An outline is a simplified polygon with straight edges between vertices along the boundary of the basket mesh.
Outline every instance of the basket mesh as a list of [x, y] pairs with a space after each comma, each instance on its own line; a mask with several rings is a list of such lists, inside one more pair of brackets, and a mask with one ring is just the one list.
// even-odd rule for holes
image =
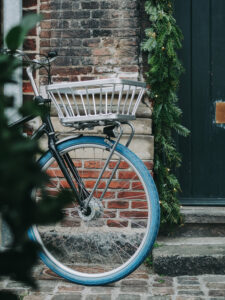
[[60, 120], [62, 124], [69, 126], [70, 124], [82, 122], [90, 122], [104, 120], [125, 120], [134, 119], [137, 108], [145, 91], [146, 85], [145, 83], [119, 79], [106, 79], [102, 80], [96, 80], [77, 82], [53, 84], [46, 87], [46, 91], [53, 102], [55, 106]]

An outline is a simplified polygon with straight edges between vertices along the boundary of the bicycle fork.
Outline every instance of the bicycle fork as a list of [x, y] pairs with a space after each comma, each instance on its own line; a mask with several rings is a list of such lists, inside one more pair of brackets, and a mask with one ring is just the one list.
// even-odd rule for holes
[[[46, 133], [48, 137], [48, 145], [49, 149], [59, 166], [59, 167], [68, 183], [73, 192], [75, 199], [79, 204], [82, 209], [83, 205], [83, 200], [85, 196], [89, 194], [87, 190], [86, 190], [82, 181], [69, 155], [68, 154], [60, 155], [56, 145], [57, 139], [51, 120], [49, 116], [48, 116], [44, 118], [43, 123], [42, 125], [32, 137], [34, 139], [35, 139], [43, 135], [43, 133]], [[73, 180], [69, 172], [71, 172], [71, 173], [75, 180], [78, 184], [79, 190], [79, 194], [78, 192], [75, 185]]]

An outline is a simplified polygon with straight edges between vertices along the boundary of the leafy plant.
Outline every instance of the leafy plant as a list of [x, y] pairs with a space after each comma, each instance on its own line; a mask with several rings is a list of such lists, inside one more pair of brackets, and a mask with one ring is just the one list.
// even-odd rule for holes
[[[1, 176], [0, 185], [0, 213], [3, 220], [7, 225], [12, 236], [12, 240], [8, 246], [0, 252], [0, 277], [8, 275], [11, 279], [23, 282], [35, 288], [36, 284], [34, 280], [31, 276], [32, 267], [37, 263], [40, 246], [27, 238], [27, 230], [34, 224], [45, 224], [58, 221], [63, 217], [61, 209], [71, 200], [72, 196], [63, 190], [57, 197], [52, 198], [44, 194], [43, 187], [48, 180], [47, 175], [41, 172], [38, 165], [35, 160], [37, 154], [41, 154], [38, 143], [23, 136], [21, 129], [8, 126], [10, 121], [6, 112], [7, 109], [14, 107], [14, 98], [4, 94], [4, 85], [8, 83], [16, 83], [14, 76], [15, 70], [22, 66], [21, 62], [15, 58], [14, 51], [22, 44], [26, 34], [40, 19], [40, 16], [34, 15], [27, 15], [18, 26], [11, 29], [5, 38], [7, 46], [11, 51], [11, 55], [1, 54], [0, 57], [0, 90], [0, 171]], [[20, 108], [18, 112], [23, 116], [27, 114], [31, 114], [38, 115], [46, 113], [44, 109], [37, 106], [33, 103], [28, 103]], [[32, 197], [32, 190], [37, 189], [42, 190], [42, 200], [37, 203]], [[0, 292], [0, 299], [7, 299], [9, 294], [5, 292]], [[11, 299], [17, 299], [16, 295], [9, 295]]]
[[155, 145], [154, 170], [154, 177], [158, 189], [161, 206], [161, 231], [168, 232], [177, 224], [181, 223], [180, 206], [178, 198], [178, 193], [181, 189], [178, 180], [173, 171], [181, 165], [181, 154], [177, 151], [174, 136], [174, 132], [183, 136], [188, 136], [189, 130], [181, 124], [181, 118], [182, 112], [178, 105], [177, 90], [179, 86], [179, 80], [180, 76], [184, 70], [182, 65], [177, 56], [177, 50], [182, 47], [182, 32], [178, 27], [173, 16], [173, 1], [169, 0], [147, 0], [145, 3], [145, 9], [149, 17], [151, 26], [145, 30], [146, 38], [143, 44], [143, 50], [148, 53], [148, 58], [149, 70], [147, 73], [147, 81], [150, 85], [149, 96], [153, 103], [153, 130]]

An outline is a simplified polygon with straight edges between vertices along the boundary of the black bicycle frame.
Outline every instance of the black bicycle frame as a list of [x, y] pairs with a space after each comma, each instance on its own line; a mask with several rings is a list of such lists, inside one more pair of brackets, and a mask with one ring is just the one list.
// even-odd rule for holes
[[[54, 128], [51, 121], [49, 114], [42, 118], [42, 124], [33, 134], [31, 138], [36, 140], [45, 134], [48, 136], [48, 146], [50, 151], [57, 162], [64, 176], [71, 188], [74, 194], [76, 200], [79, 204], [81, 208], [84, 208], [84, 204], [83, 200], [87, 198], [90, 193], [85, 189], [83, 182], [73, 162], [68, 153], [60, 155], [57, 149], [57, 139]], [[35, 118], [35, 116], [30, 115], [25, 117], [24, 117], [15, 122], [10, 124], [9, 127], [21, 127], [25, 123]], [[79, 192], [78, 192], [69, 172], [70, 171], [77, 183], [79, 188]]]

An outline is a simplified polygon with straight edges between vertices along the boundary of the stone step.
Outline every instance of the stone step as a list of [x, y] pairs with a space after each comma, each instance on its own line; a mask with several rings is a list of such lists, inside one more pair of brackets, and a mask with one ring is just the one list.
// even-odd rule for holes
[[153, 259], [153, 263], [154, 271], [160, 275], [175, 276], [187, 275], [208, 274], [225, 274], [225, 238], [210, 238], [206, 237], [202, 238], [186, 238], [182, 237], [180, 238], [162, 238], [157, 240], [158, 246], [154, 248], [152, 253]]
[[205, 207], [187, 206], [180, 209], [184, 219], [184, 224], [178, 228], [176, 230], [173, 234], [174, 237], [225, 237], [225, 207]]
[[184, 222], [190, 224], [197, 224], [195, 223], [202, 224], [225, 224], [225, 207], [207, 207], [203, 206], [199, 207], [195, 206], [187, 206], [181, 208], [181, 212], [184, 217]]

